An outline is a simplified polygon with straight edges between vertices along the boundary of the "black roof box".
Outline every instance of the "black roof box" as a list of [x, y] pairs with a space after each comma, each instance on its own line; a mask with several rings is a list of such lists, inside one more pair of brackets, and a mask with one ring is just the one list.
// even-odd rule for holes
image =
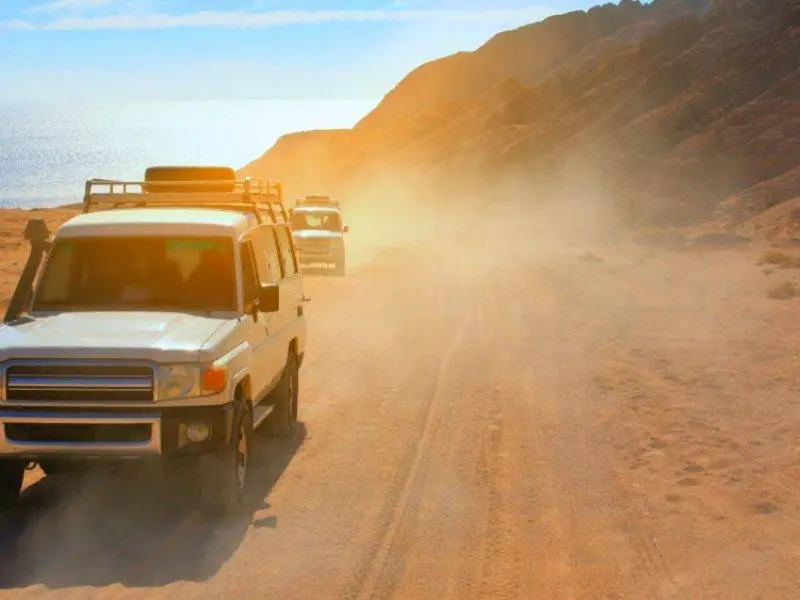
[[[145, 181], [149, 184], [144, 186], [143, 192], [159, 193], [226, 192], [233, 192], [236, 184], [236, 176], [233, 168], [221, 166], [153, 166], [146, 169], [145, 174]], [[186, 185], [180, 185], [181, 182], [198, 182], [198, 184]], [[170, 182], [179, 182], [171, 186]], [[209, 182], [204, 184], [199, 182]]]

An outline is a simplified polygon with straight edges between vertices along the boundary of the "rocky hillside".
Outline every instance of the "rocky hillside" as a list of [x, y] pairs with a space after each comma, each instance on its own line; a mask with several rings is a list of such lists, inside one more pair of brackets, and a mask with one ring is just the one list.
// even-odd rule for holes
[[474, 52], [457, 54], [422, 66], [410, 74], [352, 130], [285, 135], [269, 152], [243, 169], [247, 173], [282, 178], [296, 195], [324, 190], [358, 195], [366, 190], [398, 189], [405, 193], [499, 193], [511, 186], [515, 193], [531, 193], [540, 186], [579, 181], [604, 197], [629, 223], [679, 224], [722, 215], [733, 223], [799, 194], [795, 169], [800, 163], [800, 5], [796, 0], [658, 0], [647, 4], [624, 0], [618, 5], [611, 4], [558, 16], [498, 35]]

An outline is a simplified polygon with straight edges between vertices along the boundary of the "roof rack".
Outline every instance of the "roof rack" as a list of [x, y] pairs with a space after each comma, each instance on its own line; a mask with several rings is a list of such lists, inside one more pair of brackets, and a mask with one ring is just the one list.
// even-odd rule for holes
[[[213, 208], [253, 213], [259, 222], [288, 223], [288, 214], [283, 201], [283, 190], [280, 182], [251, 178], [239, 180], [206, 180], [161, 182], [155, 181], [126, 181], [102, 179], [91, 179], [86, 181], [82, 213], [88, 213], [94, 210], [107, 210], [138, 207], [189, 208]], [[171, 191], [157, 191], [159, 186], [166, 187]], [[216, 188], [223, 191], [210, 191]]]
[[340, 205], [339, 201], [328, 196], [318, 195], [311, 195], [304, 198], [298, 198], [295, 202], [295, 206], [332, 206], [339, 207]]

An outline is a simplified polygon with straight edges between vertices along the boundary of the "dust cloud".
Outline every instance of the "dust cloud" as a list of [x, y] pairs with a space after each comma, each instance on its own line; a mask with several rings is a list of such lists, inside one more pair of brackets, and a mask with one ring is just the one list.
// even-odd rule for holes
[[563, 252], [573, 248], [588, 248], [598, 244], [615, 244], [624, 233], [624, 227], [607, 196], [591, 177], [591, 170], [575, 168], [546, 184], [533, 183], [519, 176], [489, 181], [467, 188], [451, 185], [430, 186], [424, 178], [417, 181], [392, 173], [367, 184], [358, 185], [343, 196], [342, 204], [346, 220], [353, 230], [348, 234], [350, 257], [357, 262], [366, 262], [383, 248], [402, 247], [437, 250], [432, 259], [455, 258], [469, 254], [472, 260], [482, 253], [485, 261], [512, 260], [514, 256], [534, 252]]
[[396, 176], [359, 184], [341, 197], [346, 224], [349, 268], [346, 278], [307, 274], [309, 352], [301, 374], [301, 435], [291, 445], [260, 443], [252, 514], [216, 522], [197, 515], [181, 486], [157, 490], [145, 479], [96, 474], [81, 478], [47, 478], [31, 487], [17, 515], [16, 556], [4, 561], [0, 583], [9, 599], [46, 589], [56, 596], [190, 597], [231, 594], [283, 597], [527, 597], [534, 592], [547, 598], [752, 597], [755, 586], [768, 599], [800, 583], [794, 541], [799, 536], [794, 424], [800, 416], [795, 384], [798, 310], [793, 303], [768, 300], [756, 245], [708, 250], [639, 244], [613, 211], [614, 199], [591, 168], [572, 167], [546, 185], [512, 177], [467, 189], [427, 186]]

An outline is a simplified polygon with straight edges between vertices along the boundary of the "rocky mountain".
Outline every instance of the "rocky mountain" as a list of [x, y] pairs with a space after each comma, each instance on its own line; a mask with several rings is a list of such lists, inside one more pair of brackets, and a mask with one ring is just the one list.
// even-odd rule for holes
[[630, 224], [683, 224], [723, 214], [733, 222], [800, 194], [795, 168], [800, 164], [800, 2], [793, 0], [655, 0], [649, 4], [625, 0], [610, 4], [557, 16], [494, 37], [476, 51], [460, 53], [420, 66], [389, 92], [381, 104], [351, 130], [297, 133], [283, 137], [264, 155], [243, 169], [244, 173], [281, 178], [294, 195], [322, 191], [363, 196], [390, 190], [442, 200], [444, 195], [529, 194], [532, 202], [541, 191], [579, 182], [598, 193]]

